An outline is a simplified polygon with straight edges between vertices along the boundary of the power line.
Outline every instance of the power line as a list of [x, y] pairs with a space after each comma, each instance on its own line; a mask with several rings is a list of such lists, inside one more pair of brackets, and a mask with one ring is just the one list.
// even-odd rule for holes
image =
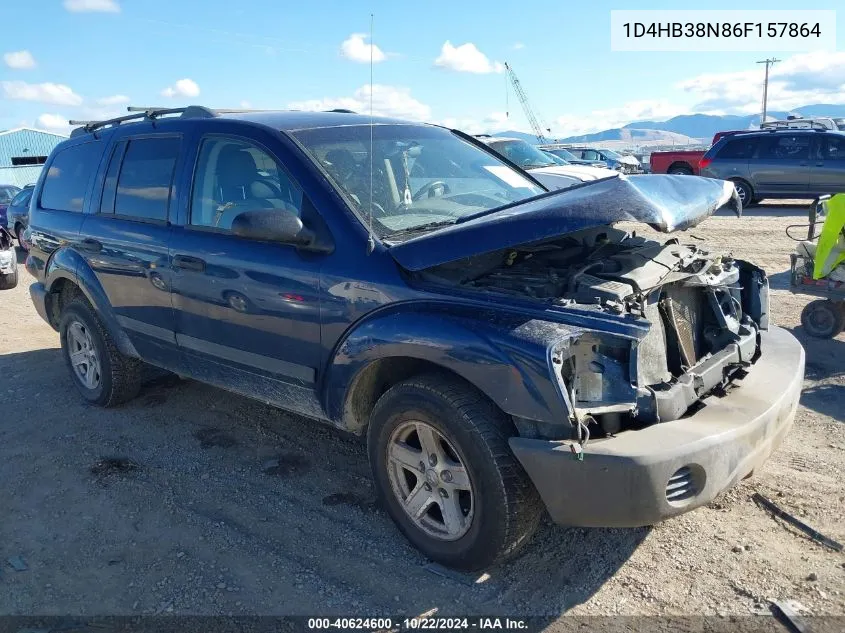
[[760, 123], [761, 129], [764, 122], [765, 124], [767, 113], [767, 92], [769, 76], [769, 67], [782, 60], [774, 58], [766, 58], [768, 59], [756, 61], [759, 64], [765, 64], [765, 76], [763, 90], [762, 113], [762, 117]]

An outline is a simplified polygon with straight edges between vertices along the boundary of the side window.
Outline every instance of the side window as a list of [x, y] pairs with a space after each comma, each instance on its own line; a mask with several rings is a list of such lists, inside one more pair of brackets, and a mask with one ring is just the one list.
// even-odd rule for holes
[[40, 206], [46, 209], [66, 211], [81, 212], [83, 208], [84, 198], [90, 178], [98, 166], [103, 144], [95, 141], [65, 148], [56, 154], [47, 171], [40, 197]]
[[118, 176], [114, 202], [114, 214], [144, 220], [167, 221], [168, 209], [173, 176], [180, 143], [180, 139], [176, 137], [132, 139], [128, 142]]
[[114, 148], [110, 160], [104, 184], [103, 193], [100, 205], [100, 213], [114, 213], [117, 188], [117, 179], [123, 158], [126, 146], [126, 141], [119, 141]]
[[832, 136], [825, 139], [823, 159], [830, 160], [845, 161], [845, 137], [834, 137]]
[[232, 138], [212, 137], [204, 140], [201, 146], [195, 171], [191, 203], [190, 224], [229, 230], [235, 216], [245, 211], [283, 209], [301, 216], [303, 191], [295, 184], [281, 165], [265, 151], [253, 144]]
[[733, 140], [727, 141], [717, 155], [718, 159], [749, 159], [753, 154], [758, 140], [754, 138], [738, 138]]
[[809, 154], [811, 137], [805, 133], [801, 135], [781, 135], [765, 138], [761, 144], [759, 155], [760, 158], [768, 160], [805, 160], [809, 158]]
[[587, 150], [582, 153], [583, 159], [588, 160], [601, 160], [597, 152], [593, 150]]

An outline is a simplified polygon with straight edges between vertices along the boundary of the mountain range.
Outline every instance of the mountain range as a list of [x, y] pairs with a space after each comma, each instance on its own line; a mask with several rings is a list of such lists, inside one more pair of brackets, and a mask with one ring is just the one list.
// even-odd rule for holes
[[[566, 142], [589, 143], [611, 141], [628, 143], [632, 145], [653, 144], [668, 144], [683, 145], [701, 142], [708, 144], [716, 132], [728, 130], [744, 130], [757, 125], [760, 114], [744, 115], [723, 115], [689, 114], [674, 117], [665, 121], [640, 121], [629, 123], [619, 128], [613, 128], [589, 134], [565, 137], [558, 140]], [[798, 114], [805, 117], [823, 116], [830, 117], [845, 117], [845, 105], [815, 104], [796, 108], [790, 111], [769, 111], [768, 117], [784, 120], [787, 116]], [[536, 136], [514, 131], [505, 131], [496, 135], [521, 138], [533, 143], [537, 142]]]

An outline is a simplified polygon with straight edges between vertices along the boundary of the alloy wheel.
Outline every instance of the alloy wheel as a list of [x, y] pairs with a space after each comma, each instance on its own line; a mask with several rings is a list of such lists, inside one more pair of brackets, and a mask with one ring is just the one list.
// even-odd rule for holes
[[472, 484], [464, 461], [454, 446], [434, 427], [422, 421], [408, 421], [398, 426], [392, 434], [387, 449], [388, 476], [392, 491], [404, 511], [416, 526], [432, 537], [446, 541], [454, 541], [465, 535], [471, 526], [474, 510], [474, 496]]
[[98, 354], [89, 331], [85, 325], [78, 321], [73, 321], [67, 328], [67, 343], [70, 362], [77, 377], [86, 388], [92, 390], [99, 386], [101, 379], [101, 366]]

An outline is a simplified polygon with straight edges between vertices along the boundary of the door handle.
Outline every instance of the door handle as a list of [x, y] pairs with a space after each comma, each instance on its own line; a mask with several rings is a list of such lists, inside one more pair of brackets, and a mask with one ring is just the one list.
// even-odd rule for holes
[[183, 255], [175, 255], [172, 260], [174, 269], [181, 269], [199, 272], [203, 272], [206, 266], [206, 262], [199, 258]]
[[80, 245], [81, 250], [88, 252], [96, 253], [101, 252], [103, 247], [102, 243], [95, 239], [87, 238], [82, 241]]

